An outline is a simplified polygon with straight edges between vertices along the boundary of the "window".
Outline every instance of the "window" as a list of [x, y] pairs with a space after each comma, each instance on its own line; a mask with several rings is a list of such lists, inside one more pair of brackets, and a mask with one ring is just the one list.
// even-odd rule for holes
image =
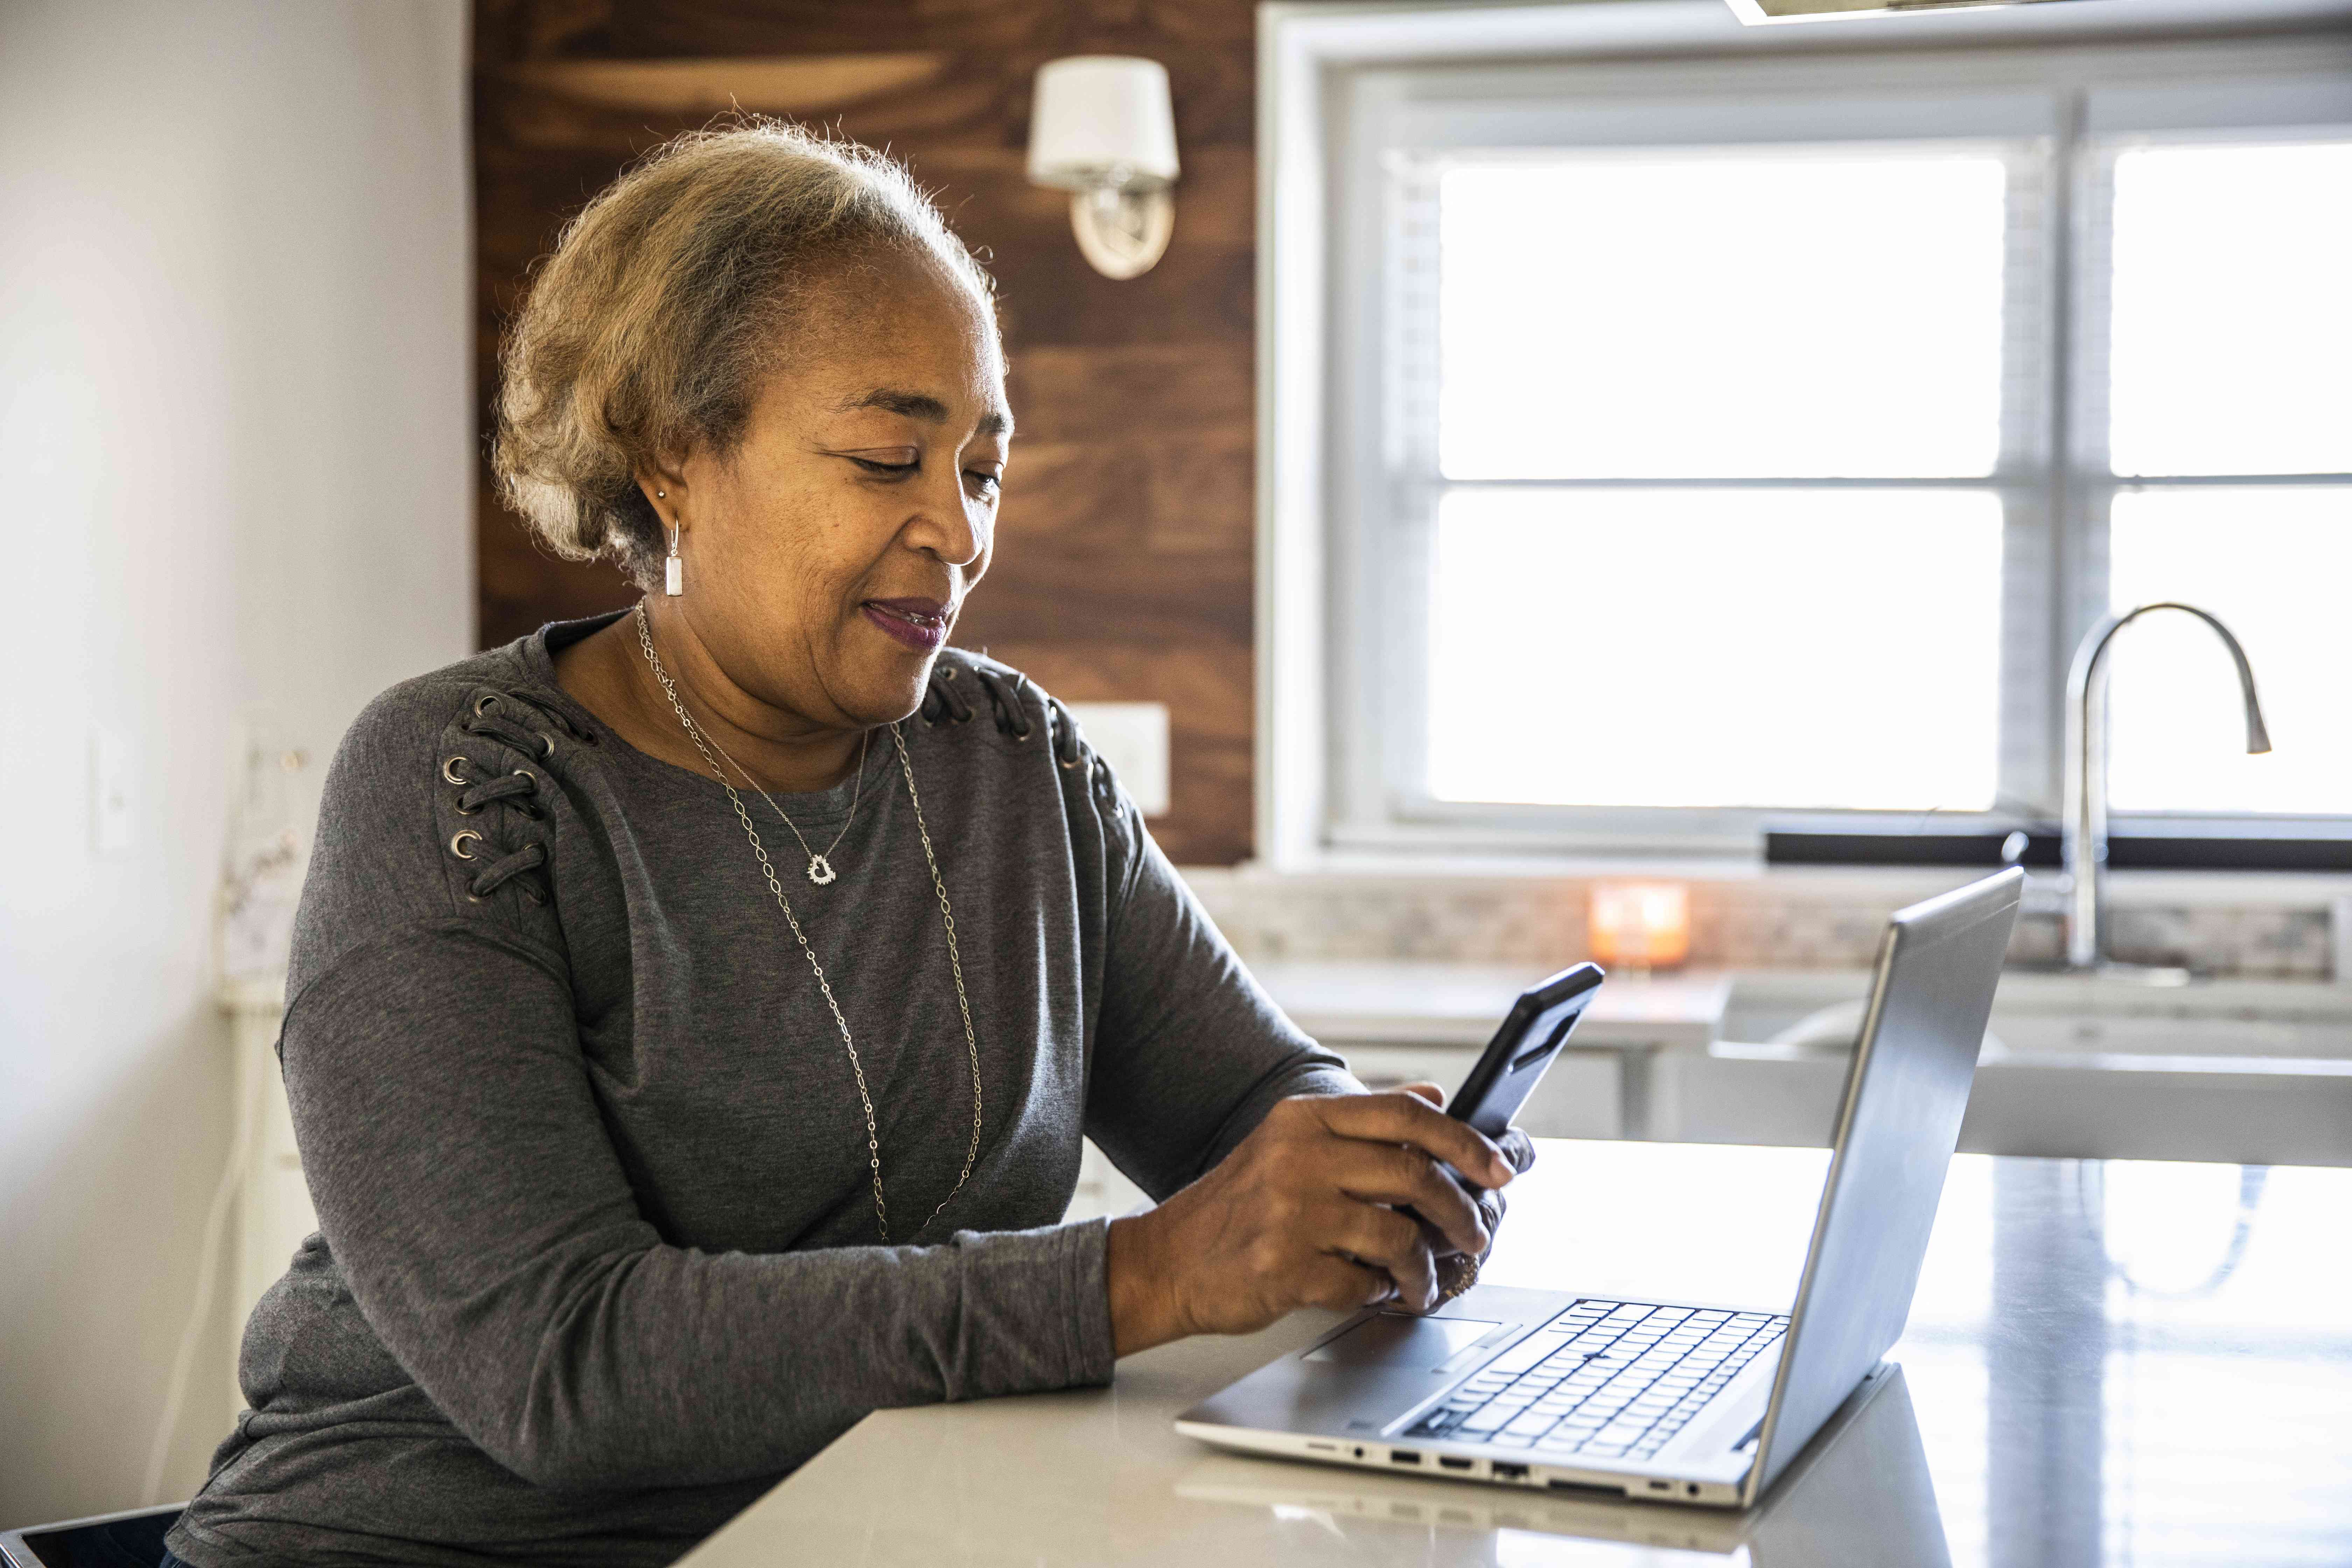
[[2125, 477], [2108, 515], [2109, 602], [2117, 608], [2163, 599], [2189, 599], [2219, 614], [2245, 642], [2278, 733], [2274, 754], [2251, 759], [2233, 742], [2234, 677], [2183, 620], [2143, 623], [2130, 680], [2115, 682], [2111, 797], [2119, 811], [2300, 814], [2352, 813], [2352, 610], [2342, 598], [2352, 578], [2352, 138], [2285, 141], [2123, 140], [2093, 152], [2108, 238], [2109, 474]]
[[1272, 837], [1338, 847], [1752, 851], [1767, 821], [1954, 827], [2056, 817], [2064, 679], [2076, 642], [2108, 607], [2180, 598], [2221, 616], [2254, 662], [2277, 752], [2246, 758], [2230, 661], [2189, 616], [2149, 616], [2116, 645], [2111, 783], [2119, 824], [2195, 833], [2352, 820], [2352, 38], [2336, 37], [1826, 55], [1777, 46], [1751, 57], [1502, 66], [1364, 58], [1324, 79], [1322, 338], [1286, 319], [1283, 268], [1307, 240], [1276, 228], [1271, 352], [1325, 355], [1320, 403], [1275, 374], [1270, 619], [1299, 572], [1280, 534], [1302, 512], [1281, 471], [1305, 407], [1320, 410], [1318, 691], [1300, 701], [1297, 634], [1270, 635], [1269, 707], [1318, 723], [1320, 752], [1277, 738]]
[[[1423, 165], [1434, 213], [1433, 297], [1404, 305], [1436, 318], [1435, 464], [1399, 478], [1435, 503], [1428, 602], [1425, 789], [1433, 800], [1587, 806], [1990, 809], [1996, 793], [2002, 516], [1992, 481], [2000, 458], [2004, 251], [2011, 166], [2022, 151], [1934, 144], [1567, 151], [1530, 158], [1438, 154]], [[1520, 725], [1574, 692], [1575, 726]], [[1481, 738], [1517, 733], [1517, 744], [1498, 752]]]

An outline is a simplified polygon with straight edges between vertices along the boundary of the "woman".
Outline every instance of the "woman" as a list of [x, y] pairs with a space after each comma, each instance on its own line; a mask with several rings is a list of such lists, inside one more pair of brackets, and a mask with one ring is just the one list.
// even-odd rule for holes
[[[509, 345], [497, 461], [511, 498], [559, 553], [615, 559], [647, 594], [633, 612], [543, 631], [392, 689], [359, 718], [336, 760], [299, 921], [281, 1057], [320, 1229], [257, 1309], [244, 1343], [246, 1411], [169, 1545], [186, 1563], [667, 1563], [873, 1408], [1108, 1382], [1116, 1358], [1190, 1333], [1253, 1331], [1297, 1306], [1432, 1305], [1487, 1247], [1499, 1205], [1465, 1194], [1440, 1163], [1486, 1189], [1510, 1180], [1511, 1158], [1413, 1093], [1369, 1094], [1269, 1005], [1191, 899], [1065, 710], [1014, 670], [943, 646], [986, 568], [1012, 427], [988, 279], [900, 168], [865, 149], [758, 124], [685, 138], [625, 176], [579, 216], [547, 265]], [[1085, 1132], [1162, 1202], [1134, 1217], [1061, 1226]]]

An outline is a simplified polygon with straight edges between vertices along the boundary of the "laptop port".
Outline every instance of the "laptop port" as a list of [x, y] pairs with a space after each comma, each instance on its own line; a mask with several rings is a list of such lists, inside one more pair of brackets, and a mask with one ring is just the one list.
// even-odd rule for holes
[[1652, 1479], [1647, 1484], [1650, 1489], [1655, 1491], [1672, 1491], [1673, 1484], [1670, 1480]]
[[1521, 1463], [1496, 1461], [1492, 1464], [1491, 1473], [1495, 1479], [1515, 1480], [1527, 1479], [1529, 1466]]
[[1452, 1456], [1440, 1456], [1438, 1461], [1441, 1467], [1449, 1470], [1466, 1471], [1475, 1468], [1475, 1461], [1469, 1458]]
[[1422, 1455], [1417, 1451], [1402, 1449], [1392, 1449], [1390, 1456], [1391, 1463], [1402, 1465], [1419, 1465], [1422, 1461]]

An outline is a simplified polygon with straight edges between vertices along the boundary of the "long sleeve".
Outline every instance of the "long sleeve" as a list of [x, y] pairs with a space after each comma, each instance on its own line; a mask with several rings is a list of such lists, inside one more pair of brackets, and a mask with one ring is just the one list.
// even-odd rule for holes
[[715, 1254], [667, 1245], [639, 1209], [592, 1092], [567, 986], [530, 946], [474, 922], [419, 923], [345, 953], [296, 999], [282, 1046], [297, 1133], [323, 1231], [362, 1312], [400, 1365], [459, 1430], [515, 1475], [551, 1489], [679, 1486], [778, 1473], [804, 1459], [869, 1409], [1106, 1381], [1111, 1366], [1099, 1225], [955, 1237], [944, 1246]]
[[1223, 1160], [1280, 1100], [1297, 1094], [1360, 1089], [1342, 1060], [1301, 1033], [1257, 984], [1150, 837], [1126, 793], [1114, 790], [1107, 814], [1111, 844], [1122, 854], [1124, 874], [1111, 906], [1098, 1037], [1087, 1097], [1087, 1131], [1116, 1163], [1156, 1198], [1164, 1198]]
[[[1108, 773], [1085, 764], [1043, 695], [1002, 667], [950, 649], [925, 704], [850, 781], [776, 804], [830, 851], [840, 879], [820, 888], [778, 851], [798, 931], [786, 922], [720, 785], [638, 752], [562, 691], [551, 658], [552, 630], [389, 690], [352, 726], [330, 774], [294, 942], [282, 1056], [301, 1156], [322, 1226], [252, 1314], [239, 1372], [249, 1402], [172, 1541], [190, 1562], [396, 1561], [665, 1563], [874, 1409], [1107, 1383], [1114, 1368], [1101, 1222], [1062, 1226], [1087, 1127], [1155, 1192], [1171, 1192], [1227, 1152], [1283, 1095], [1352, 1081], [1279, 1016], [1194, 904]], [[870, 1163], [878, 1155], [889, 1223], [877, 1216]]]

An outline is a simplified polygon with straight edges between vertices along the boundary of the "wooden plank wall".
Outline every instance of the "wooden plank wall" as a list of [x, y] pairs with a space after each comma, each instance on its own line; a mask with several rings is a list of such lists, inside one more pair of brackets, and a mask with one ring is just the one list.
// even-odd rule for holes
[[[957, 640], [1009, 661], [1067, 700], [1159, 700], [1172, 710], [1172, 810], [1153, 827], [1180, 863], [1229, 864], [1251, 853], [1254, 8], [1243, 0], [476, 0], [473, 85], [481, 400], [486, 437], [499, 337], [533, 259], [546, 252], [565, 219], [643, 150], [733, 106], [827, 124], [906, 158], [999, 279], [1019, 432], [1009, 469], [996, 565], [971, 601]], [[1069, 233], [1066, 196], [1028, 185], [1023, 173], [1031, 78], [1043, 61], [1077, 53], [1145, 54], [1170, 68], [1183, 169], [1172, 247], [1151, 274], [1121, 284], [1087, 269]], [[486, 465], [478, 510], [479, 637], [490, 647], [553, 619], [625, 605], [629, 594], [614, 571], [564, 564], [538, 551], [493, 494]]]

